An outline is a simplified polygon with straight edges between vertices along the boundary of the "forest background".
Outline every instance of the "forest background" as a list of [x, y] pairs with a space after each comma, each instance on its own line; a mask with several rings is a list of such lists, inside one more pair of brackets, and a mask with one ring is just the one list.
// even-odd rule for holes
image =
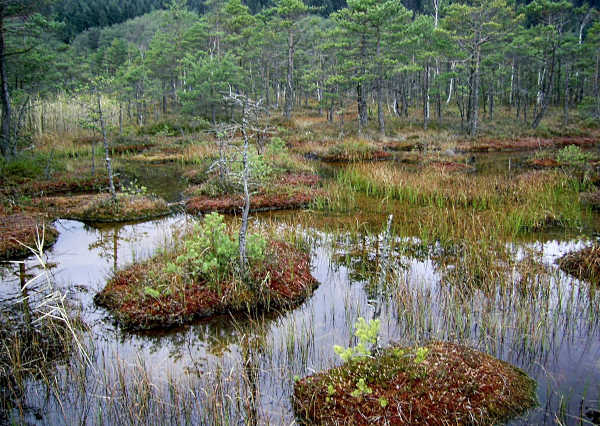
[[357, 132], [364, 133], [370, 124], [379, 133], [386, 134], [386, 116], [406, 117], [427, 126], [453, 123], [458, 130], [476, 137], [484, 122], [493, 125], [499, 105], [510, 114], [511, 121], [536, 129], [552, 107], [560, 107], [562, 126], [577, 118], [580, 127], [594, 127], [600, 117], [600, 23], [595, 2], [540, 0], [528, 2], [501, 0], [449, 1], [313, 0], [306, 4], [299, 0], [256, 1], [140, 0], [126, 1], [66, 0], [60, 1], [6, 0], [0, 8], [0, 59], [2, 118], [1, 151], [4, 159], [15, 155], [43, 132], [67, 133], [90, 126], [84, 105], [86, 94], [101, 92], [111, 101], [107, 115], [110, 126], [121, 134], [152, 122], [159, 122], [170, 114], [184, 114], [207, 128], [218, 121], [233, 118], [234, 109], [222, 95], [229, 90], [262, 100], [267, 107], [281, 110], [288, 120], [296, 107], [309, 107], [331, 120], [344, 119], [343, 111], [356, 110]]

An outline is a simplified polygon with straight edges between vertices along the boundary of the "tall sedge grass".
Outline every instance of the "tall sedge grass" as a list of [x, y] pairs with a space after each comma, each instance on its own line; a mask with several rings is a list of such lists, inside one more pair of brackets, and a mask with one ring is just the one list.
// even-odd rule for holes
[[[427, 239], [428, 234], [445, 235], [460, 235], [474, 240], [482, 233], [481, 229], [493, 229], [501, 236], [514, 236], [554, 226], [570, 229], [578, 229], [581, 225], [586, 209], [580, 204], [577, 188], [561, 172], [551, 171], [525, 173], [514, 178], [500, 175], [490, 176], [453, 173], [427, 169], [417, 172], [407, 170], [393, 164], [359, 164], [340, 171], [335, 184], [330, 186], [330, 190], [316, 207], [327, 210], [339, 209], [343, 211], [344, 207], [339, 200], [351, 201], [350, 193], [362, 193], [371, 198], [373, 205], [378, 205], [385, 211], [392, 210], [401, 215], [400, 226], [419, 229], [418, 234]], [[411, 213], [402, 215], [402, 210]]]

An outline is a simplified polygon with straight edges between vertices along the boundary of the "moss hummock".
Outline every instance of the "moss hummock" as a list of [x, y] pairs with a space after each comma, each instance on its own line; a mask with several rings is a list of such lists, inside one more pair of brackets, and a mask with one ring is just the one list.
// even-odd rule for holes
[[43, 238], [43, 248], [48, 248], [55, 242], [58, 236], [57, 230], [51, 226], [45, 223], [43, 219], [39, 217], [21, 214], [14, 214], [12, 215], [0, 216], [0, 260], [16, 259], [28, 256], [32, 254], [29, 248], [25, 247], [24, 244], [35, 249], [37, 239]]
[[118, 193], [116, 203], [109, 194], [89, 194], [70, 196], [41, 197], [30, 201], [33, 206], [53, 216], [68, 219], [73, 219], [91, 223], [96, 222], [112, 223], [151, 219], [164, 216], [171, 213], [168, 203], [159, 197], [145, 195]]
[[594, 284], [598, 284], [600, 281], [600, 246], [596, 244], [573, 253], [569, 253], [558, 259], [557, 263], [562, 270], [574, 276], [579, 279], [588, 281]]
[[424, 424], [437, 425], [460, 424], [495, 424], [520, 414], [535, 405], [535, 382], [519, 369], [479, 351], [455, 343], [435, 342], [421, 348], [391, 347], [374, 356], [351, 360], [336, 368], [304, 378], [296, 382], [294, 392], [294, 408], [301, 421], [310, 424]]
[[285, 242], [270, 240], [267, 245], [264, 260], [258, 264], [251, 264], [248, 281], [254, 284], [249, 285], [234, 274], [225, 274], [217, 283], [179, 270], [174, 267], [181, 250], [170, 253], [163, 253], [143, 263], [133, 265], [116, 273], [103, 290], [94, 297], [96, 303], [109, 309], [120, 324], [129, 329], [140, 330], [178, 326], [197, 319], [210, 317], [224, 313], [239, 312], [261, 309], [266, 311], [293, 306], [303, 301], [318, 284], [310, 272], [310, 259], [308, 254]]
[[[261, 211], [295, 209], [304, 208], [314, 200], [318, 194], [316, 187], [320, 178], [314, 174], [290, 173], [278, 177], [250, 197], [250, 211]], [[236, 193], [215, 195], [203, 194], [201, 190], [196, 190], [192, 188], [186, 192], [192, 195], [185, 203], [185, 208], [188, 213], [193, 214], [212, 212], [231, 213], [240, 212], [244, 205], [244, 198], [242, 194]]]

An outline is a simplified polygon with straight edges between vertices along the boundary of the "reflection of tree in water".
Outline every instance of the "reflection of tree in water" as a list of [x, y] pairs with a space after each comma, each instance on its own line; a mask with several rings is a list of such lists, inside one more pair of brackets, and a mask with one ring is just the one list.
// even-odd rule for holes
[[[350, 282], [362, 283], [370, 304], [379, 304], [381, 299], [385, 297], [387, 284], [393, 281], [394, 274], [407, 269], [406, 261], [407, 247], [406, 242], [390, 240], [386, 244], [384, 231], [383, 237], [360, 234], [349, 235], [342, 240], [338, 240], [333, 243], [331, 259], [332, 265], [336, 270], [341, 267], [346, 268]], [[384, 263], [387, 273], [383, 274]]]
[[91, 251], [97, 251], [99, 256], [108, 260], [112, 260], [113, 269], [116, 273], [118, 266], [119, 244], [128, 243], [133, 243], [140, 240], [144, 237], [145, 233], [141, 233], [135, 232], [135, 227], [127, 224], [113, 224], [94, 227], [85, 224], [84, 230], [95, 230], [98, 239], [87, 247]]
[[219, 359], [232, 352], [241, 344], [242, 339], [246, 339], [251, 336], [265, 335], [271, 323], [279, 317], [282, 313], [270, 312], [266, 314], [254, 315], [243, 314], [231, 315], [223, 315], [214, 317], [209, 320], [202, 320], [187, 326], [165, 330], [154, 330], [135, 333], [133, 339], [131, 333], [124, 331], [121, 335], [121, 343], [129, 341], [133, 346], [137, 346], [139, 350], [146, 350], [153, 354], [168, 348], [169, 358], [175, 361], [181, 360], [187, 357], [194, 363], [198, 362], [202, 364], [208, 358]]

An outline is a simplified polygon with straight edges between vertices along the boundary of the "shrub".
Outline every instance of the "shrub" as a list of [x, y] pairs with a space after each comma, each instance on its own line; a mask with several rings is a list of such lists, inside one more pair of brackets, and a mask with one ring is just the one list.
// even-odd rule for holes
[[556, 155], [556, 160], [560, 163], [566, 165], [575, 166], [579, 166], [590, 160], [594, 157], [591, 153], [583, 152], [580, 147], [575, 145], [569, 145], [561, 149], [560, 149]]
[[[203, 224], [196, 226], [192, 237], [184, 242], [184, 252], [176, 258], [176, 264], [197, 279], [204, 278], [211, 284], [217, 284], [222, 280], [233, 275], [237, 266], [239, 241], [228, 233], [222, 215], [214, 213], [205, 216]], [[260, 234], [250, 234], [247, 238], [247, 255], [250, 262], [263, 261], [266, 245], [266, 240]]]

